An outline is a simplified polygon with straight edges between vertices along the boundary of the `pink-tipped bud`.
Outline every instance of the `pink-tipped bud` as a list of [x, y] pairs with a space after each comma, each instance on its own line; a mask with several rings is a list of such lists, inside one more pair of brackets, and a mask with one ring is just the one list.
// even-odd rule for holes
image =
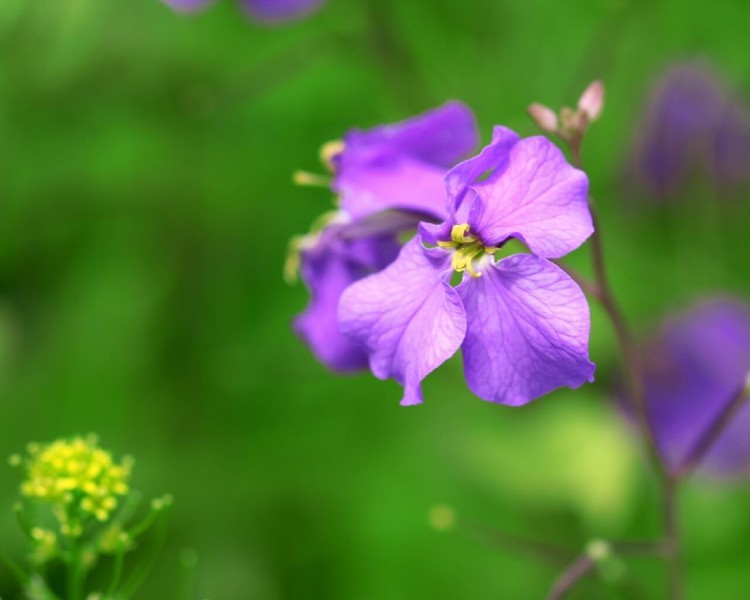
[[583, 112], [586, 116], [589, 122], [596, 120], [600, 116], [603, 109], [604, 101], [604, 94], [605, 90], [602, 82], [597, 80], [591, 83], [582, 94], [578, 102], [578, 110]]
[[538, 103], [533, 103], [527, 108], [527, 112], [541, 130], [547, 133], [557, 133], [559, 128], [557, 114], [550, 108]]

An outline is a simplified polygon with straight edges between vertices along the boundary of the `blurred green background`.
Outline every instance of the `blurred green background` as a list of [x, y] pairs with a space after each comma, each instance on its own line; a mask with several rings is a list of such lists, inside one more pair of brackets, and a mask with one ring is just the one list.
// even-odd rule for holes
[[[366, 127], [402, 119], [455, 97], [474, 108], [486, 142], [493, 124], [503, 123], [526, 135], [536, 133], [524, 110], [531, 101], [572, 105], [589, 80], [602, 77], [607, 86], [607, 108], [583, 147], [615, 287], [637, 329], [647, 334], [668, 311], [687, 306], [694, 297], [725, 291], [750, 295], [750, 205], [746, 198], [723, 205], [699, 190], [676, 206], [643, 210], [624, 192], [623, 167], [653, 77], [674, 60], [695, 56], [711, 61], [737, 89], [750, 91], [750, 3], [689, 0], [633, 1], [335, 0], [307, 20], [272, 29], [251, 23], [227, 0], [196, 16], [179, 16], [156, 0], [2, 0], [0, 7], [0, 457], [22, 450], [27, 442], [92, 431], [100, 434], [103, 446], [138, 458], [133, 483], [148, 496], [170, 491], [176, 498], [168, 545], [141, 597], [180, 598], [182, 549], [193, 548], [199, 556], [195, 590], [184, 598], [230, 599], [541, 598], [559, 570], [516, 551], [500, 551], [460, 533], [439, 533], [428, 526], [429, 509], [447, 503], [461, 515], [514, 534], [546, 539], [578, 551], [592, 537], [643, 538], [657, 535], [659, 522], [653, 481], [644, 471], [639, 446], [609, 403], [618, 357], [609, 326], [598, 307], [593, 308], [592, 358], [599, 364], [597, 383], [575, 392], [561, 391], [519, 410], [476, 400], [465, 388], [458, 358], [427, 379], [423, 407], [400, 408], [398, 386], [369, 376], [337, 377], [323, 370], [290, 331], [290, 318], [306, 304], [304, 288], [285, 286], [281, 274], [287, 240], [330, 206], [329, 192], [292, 186], [294, 169], [318, 171], [317, 148], [353, 126]], [[750, 582], [750, 487], [745, 481], [721, 484], [691, 482], [682, 500], [689, 598], [746, 599]], [[642, 587], [586, 581], [572, 598], [660, 597], [662, 569], [656, 560], [638, 559], [627, 565]], [[10, 467], [0, 469], [0, 543], [7, 552], [21, 558], [25, 549], [11, 512], [20, 478]], [[9, 573], [0, 569], [0, 597], [14, 598]], [[583, 272], [589, 265], [584, 248], [569, 260]]]

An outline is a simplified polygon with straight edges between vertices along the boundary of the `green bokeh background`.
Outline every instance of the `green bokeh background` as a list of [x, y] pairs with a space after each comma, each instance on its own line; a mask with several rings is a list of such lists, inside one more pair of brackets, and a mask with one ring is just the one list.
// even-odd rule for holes
[[[176, 498], [168, 546], [140, 597], [179, 599], [181, 551], [192, 547], [199, 557], [194, 591], [184, 598], [230, 599], [542, 598], [559, 569], [517, 551], [498, 550], [461, 533], [439, 533], [428, 526], [429, 509], [447, 503], [465, 517], [514, 534], [550, 540], [577, 551], [594, 537], [643, 538], [657, 536], [659, 523], [653, 480], [645, 471], [637, 442], [608, 401], [619, 361], [610, 328], [599, 307], [593, 307], [592, 358], [599, 364], [597, 383], [575, 392], [559, 391], [521, 410], [495, 406], [471, 397], [462, 380], [459, 357], [427, 379], [423, 407], [400, 408], [398, 385], [364, 375], [340, 377], [325, 372], [290, 331], [290, 319], [306, 302], [303, 287], [286, 287], [281, 278], [286, 242], [332, 204], [329, 192], [292, 186], [294, 169], [318, 171], [317, 148], [349, 129], [398, 120], [457, 97], [475, 110], [486, 142], [494, 123], [535, 134], [524, 110], [531, 101], [571, 105], [590, 79], [606, 81], [608, 106], [584, 145], [615, 289], [638, 330], [648, 334], [669, 311], [686, 307], [696, 297], [719, 293], [750, 294], [750, 205], [745, 198], [722, 204], [701, 186], [673, 208], [640, 209], [625, 191], [622, 168], [652, 79], [672, 61], [696, 56], [711, 61], [737, 89], [750, 91], [750, 4], [740, 1], [660, 0], [526, 0], [330, 0], [324, 10], [304, 21], [272, 29], [248, 22], [230, 0], [192, 17], [177, 15], [156, 0], [2, 0], [0, 7], [0, 457], [66, 434], [98, 432], [105, 447], [137, 457], [134, 484], [148, 496], [170, 491]], [[750, 588], [750, 488], [745, 481], [721, 484], [691, 481], [681, 498], [689, 598], [745, 599]], [[659, 561], [640, 559], [627, 564], [640, 587], [586, 581], [571, 598], [661, 598], [663, 572]], [[20, 476], [9, 467], [0, 469], [0, 545], [19, 558], [25, 549], [11, 512]], [[14, 598], [9, 573], [0, 569], [0, 597]], [[569, 261], [586, 273], [588, 252], [582, 248]]]

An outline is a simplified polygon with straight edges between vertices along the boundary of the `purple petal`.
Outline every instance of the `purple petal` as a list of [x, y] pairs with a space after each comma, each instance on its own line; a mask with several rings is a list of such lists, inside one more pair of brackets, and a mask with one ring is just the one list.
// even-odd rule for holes
[[364, 346], [370, 355], [370, 367], [375, 376], [382, 379], [393, 378], [404, 386], [403, 406], [422, 402], [421, 380], [456, 352], [464, 338], [466, 327], [466, 317], [459, 295], [449, 284], [450, 255], [442, 250], [424, 248], [417, 236], [405, 245], [395, 262], [380, 273], [368, 277], [350, 286], [342, 295], [339, 307], [339, 317], [342, 331]]
[[[659, 338], [649, 349], [645, 383], [650, 415], [661, 451], [670, 467], [676, 469], [709, 426], [733, 399], [741, 388], [750, 369], [750, 308], [738, 302], [729, 300], [716, 300], [703, 305], [668, 323]], [[750, 407], [745, 405], [706, 456], [703, 466], [706, 471], [723, 474], [731, 474], [750, 466]]]
[[339, 300], [342, 293], [349, 285], [365, 276], [384, 268], [398, 255], [399, 246], [393, 235], [383, 235], [379, 237], [354, 240], [343, 239], [340, 235], [342, 228], [330, 228], [323, 233], [320, 241], [312, 248], [301, 253], [301, 276], [312, 294], [307, 308], [294, 320], [294, 329], [308, 345], [318, 360], [333, 370], [343, 372], [366, 368], [368, 363], [367, 355], [362, 347], [343, 335], [340, 331], [337, 315]]
[[471, 210], [468, 221], [474, 234], [478, 235], [486, 246], [500, 245], [510, 236], [521, 240], [537, 255], [546, 258], [559, 258], [580, 246], [594, 231], [588, 205], [588, 179], [584, 173], [568, 164], [562, 152], [546, 138], [538, 136], [524, 139], [512, 146], [507, 165], [499, 176], [493, 176], [476, 184], [471, 189], [477, 194], [471, 203]]
[[353, 152], [365, 154], [380, 154], [384, 148], [394, 149], [419, 161], [438, 167], [447, 169], [476, 148], [478, 141], [478, 134], [474, 115], [466, 105], [458, 101], [449, 101], [443, 105], [406, 120], [393, 124], [376, 127], [368, 130], [353, 130], [345, 137], [346, 153]]
[[323, 0], [242, 0], [242, 3], [248, 13], [257, 20], [268, 22], [279, 22], [296, 19], [307, 15], [320, 8], [323, 4]]
[[482, 399], [515, 406], [524, 404], [562, 386], [575, 388], [592, 379], [595, 367], [588, 357], [588, 344], [590, 328], [589, 308], [585, 296], [575, 282], [562, 270], [547, 260], [528, 254], [518, 254], [494, 264], [489, 261], [481, 268], [482, 276], [476, 279], [465, 279], [457, 289], [464, 304], [467, 316], [467, 334], [462, 346], [466, 379], [470, 389]]
[[493, 130], [493, 138], [491, 143], [483, 148], [479, 154], [457, 165], [449, 171], [445, 179], [451, 199], [451, 204], [453, 211], [458, 211], [468, 187], [476, 183], [478, 179], [486, 174], [488, 179], [498, 178], [508, 165], [510, 152], [514, 145], [520, 140], [520, 136], [508, 128], [497, 126]]
[[355, 218], [386, 209], [397, 209], [417, 212], [439, 220], [446, 217], [447, 198], [443, 179], [446, 169], [475, 148], [478, 138], [474, 116], [466, 106], [458, 102], [449, 102], [441, 107], [400, 123], [375, 128], [370, 130], [350, 132], [345, 138], [345, 150], [334, 158], [336, 173], [333, 188], [341, 197], [341, 207]]
[[493, 139], [491, 144], [484, 147], [478, 155], [460, 163], [448, 172], [445, 178], [445, 183], [448, 189], [449, 199], [448, 209], [449, 213], [448, 218], [440, 223], [420, 222], [419, 229], [420, 235], [425, 242], [435, 244], [439, 240], [449, 240], [453, 224], [468, 222], [472, 201], [464, 202], [467, 192], [471, 199], [477, 194], [468, 188], [481, 178], [492, 179], [499, 177], [503, 172], [509, 163], [508, 159], [511, 148], [520, 140], [519, 136], [511, 130], [497, 125], [493, 131]]
[[187, 12], [198, 10], [208, 4], [213, 0], [163, 0], [164, 2], [177, 10]]

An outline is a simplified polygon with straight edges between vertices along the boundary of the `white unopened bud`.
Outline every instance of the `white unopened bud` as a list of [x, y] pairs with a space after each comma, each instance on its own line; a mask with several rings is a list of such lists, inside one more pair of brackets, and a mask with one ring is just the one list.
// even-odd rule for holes
[[587, 544], [585, 552], [590, 559], [594, 561], [599, 561], [603, 560], [611, 555], [611, 547], [609, 543], [604, 540], [598, 539], [594, 539]]
[[537, 103], [532, 103], [527, 109], [528, 113], [542, 131], [549, 133], [557, 133], [559, 127], [557, 114], [550, 108], [544, 105]]
[[578, 102], [578, 110], [584, 112], [589, 122], [596, 120], [602, 113], [604, 102], [604, 86], [602, 82], [597, 80], [591, 83], [582, 94]]

